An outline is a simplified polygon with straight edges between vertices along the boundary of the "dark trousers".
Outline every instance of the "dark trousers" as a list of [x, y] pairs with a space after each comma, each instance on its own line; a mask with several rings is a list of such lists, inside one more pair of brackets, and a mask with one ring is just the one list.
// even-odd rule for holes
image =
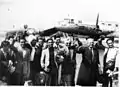
[[67, 86], [72, 86], [72, 75], [70, 74], [66, 74], [62, 75], [61, 81], [62, 79], [62, 85]]
[[108, 86], [110, 82], [110, 87], [112, 87], [112, 77], [108, 77], [108, 74], [104, 74], [104, 79], [105, 79], [103, 83], [102, 87], [108, 87]]
[[58, 84], [58, 72], [57, 68], [54, 68], [51, 70], [52, 71], [47, 74], [46, 85], [49, 86], [57, 86]]
[[20, 73], [13, 72], [12, 74], [9, 74], [9, 81], [8, 85], [23, 85], [21, 81], [22, 79], [22, 77]]
[[75, 69], [74, 69], [71, 79], [72, 79], [71, 84], [73, 86], [75, 86]]
[[0, 70], [1, 74], [1, 78], [4, 77], [6, 78], [5, 83], [6, 81], [8, 85], [22, 85], [22, 74], [21, 73], [17, 73], [16, 71], [12, 73], [11, 74], [8, 70], [8, 68], [7, 68], [2, 65], [1, 68], [1, 72]]
[[57, 74], [48, 74], [47, 76], [47, 80], [46, 85], [49, 86], [57, 86]]
[[31, 61], [30, 64], [30, 78], [33, 82], [34, 81], [35, 73], [34, 66], [34, 62]]

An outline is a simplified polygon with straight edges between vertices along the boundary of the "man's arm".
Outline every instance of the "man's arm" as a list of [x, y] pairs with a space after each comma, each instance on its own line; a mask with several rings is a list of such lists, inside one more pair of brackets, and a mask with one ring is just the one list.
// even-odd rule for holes
[[45, 55], [44, 54], [44, 50], [43, 50], [41, 55], [40, 62], [41, 67], [44, 68], [45, 67], [44, 62]]
[[99, 53], [98, 49], [96, 49], [96, 54], [97, 52], [96, 56], [97, 54], [97, 64], [101, 65], [100, 64]]
[[76, 52], [79, 53], [83, 53], [85, 49], [86, 48], [82, 46], [78, 46], [77, 48], [76, 46]]
[[118, 71], [119, 67], [119, 59], [120, 57], [119, 50], [118, 48], [116, 55], [115, 62], [115, 66], [114, 71]]
[[46, 69], [49, 65], [49, 51], [46, 50], [45, 53], [45, 67]]
[[97, 43], [95, 45], [96, 48], [99, 49], [105, 50], [105, 47], [102, 43], [103, 40], [99, 39]]
[[8, 67], [8, 61], [3, 61], [3, 57], [4, 55], [0, 49], [0, 61], [1, 65], [6, 66], [4, 67]]
[[12, 45], [10, 45], [10, 49], [14, 51], [14, 53], [17, 53], [18, 51], [16, 47]]

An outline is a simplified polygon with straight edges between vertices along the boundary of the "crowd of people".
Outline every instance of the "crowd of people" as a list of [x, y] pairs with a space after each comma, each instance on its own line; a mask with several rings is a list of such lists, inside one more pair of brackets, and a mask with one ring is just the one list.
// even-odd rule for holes
[[[118, 48], [114, 47], [114, 39], [108, 39], [106, 42], [108, 46], [109, 47], [105, 47], [102, 43], [102, 39], [97, 40], [99, 41], [94, 41], [94, 39], [92, 38], [86, 38], [87, 46], [84, 46], [83, 44], [78, 37], [70, 37], [70, 39], [66, 38], [64, 40], [60, 37], [56, 37], [46, 38], [39, 35], [30, 34], [32, 35], [24, 36], [26, 35], [18, 36], [10, 36], [3, 41], [2, 42], [0, 48], [0, 80], [7, 82], [8, 85], [24, 85], [26, 81], [28, 81], [30, 85], [55, 86], [73, 86], [77, 85], [86, 86], [96, 86], [98, 82], [102, 83], [104, 87], [108, 87], [109, 82], [110, 82], [110, 86], [112, 87], [112, 82], [113, 72], [118, 71], [118, 67], [116, 63], [118, 54]], [[75, 82], [76, 62], [76, 54], [82, 54], [82, 60], [77, 78], [77, 82]], [[105, 50], [104, 53], [103, 68], [100, 63], [99, 53], [99, 49]]]

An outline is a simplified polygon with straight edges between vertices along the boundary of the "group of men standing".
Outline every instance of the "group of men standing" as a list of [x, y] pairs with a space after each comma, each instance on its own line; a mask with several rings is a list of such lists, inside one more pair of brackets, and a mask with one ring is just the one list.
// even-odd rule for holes
[[[0, 79], [4, 81], [7, 81], [8, 85], [22, 85], [26, 82], [24, 81], [32, 80], [32, 84], [35, 85], [60, 86], [59, 85], [75, 86], [73, 85], [90, 86], [96, 86], [97, 82], [98, 81], [102, 83], [104, 87], [108, 87], [109, 82], [110, 82], [110, 86], [112, 87], [112, 75], [113, 71], [117, 70], [118, 67], [115, 67], [116, 59], [116, 58], [118, 54], [118, 48], [114, 47], [114, 40], [110, 39], [109, 38], [106, 42], [108, 46], [109, 47], [105, 47], [98, 41], [96, 44], [92, 38], [89, 38], [85, 41], [87, 41], [87, 46], [83, 46], [84, 43], [82, 43], [77, 39], [73, 39], [73, 41], [66, 41], [62, 42], [60, 38], [50, 38], [46, 40], [47, 41], [39, 36], [35, 39], [34, 39], [29, 43], [27, 42], [25, 38], [17, 38], [15, 42], [13, 38], [14, 37], [9, 37], [8, 40], [3, 41], [1, 45], [0, 52]], [[77, 53], [82, 54], [82, 60], [77, 78], [77, 82], [75, 83], [76, 60], [76, 55]], [[105, 50], [103, 63], [103, 67], [101, 67], [99, 55], [99, 48], [101, 48]]]

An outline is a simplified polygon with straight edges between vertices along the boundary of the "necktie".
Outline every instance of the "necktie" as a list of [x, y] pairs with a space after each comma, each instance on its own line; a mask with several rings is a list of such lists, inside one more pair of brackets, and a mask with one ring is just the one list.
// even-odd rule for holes
[[91, 47], [89, 48], [91, 55], [91, 62], [93, 62], [94, 56], [93, 52], [93, 48]]
[[30, 56], [30, 61], [33, 61], [34, 59], [35, 52], [35, 48], [32, 48], [31, 57]]
[[8, 60], [9, 54], [7, 51], [5, 54], [5, 59]]
[[104, 62], [103, 60], [104, 64], [103, 64], [105, 68], [106, 64], [105, 66], [106, 62], [106, 60], [109, 49], [108, 47], [107, 51], [104, 56]]
[[92, 63], [94, 60], [94, 52], [93, 48], [91, 48], [92, 54]]

